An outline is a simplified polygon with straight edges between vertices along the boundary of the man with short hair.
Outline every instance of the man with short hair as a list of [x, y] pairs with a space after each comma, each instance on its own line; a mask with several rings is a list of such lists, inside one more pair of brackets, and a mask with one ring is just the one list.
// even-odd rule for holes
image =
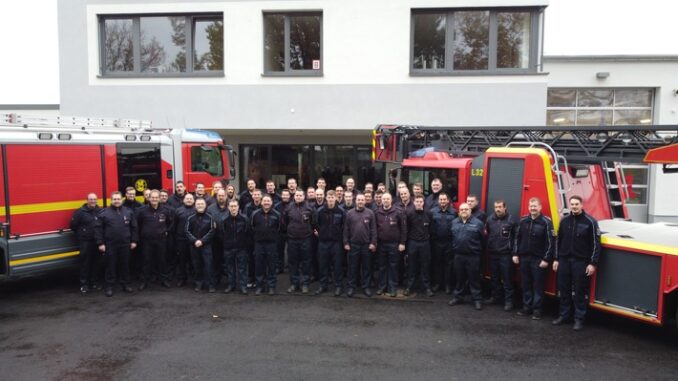
[[354, 200], [354, 195], [353, 191], [345, 191], [344, 194], [344, 202], [342, 206], [345, 211], [347, 211], [347, 212], [355, 207]]
[[238, 287], [243, 295], [247, 295], [247, 267], [248, 263], [247, 244], [250, 237], [250, 223], [247, 217], [240, 213], [238, 200], [230, 200], [228, 203], [228, 215], [221, 222], [223, 241], [223, 260], [224, 272], [227, 276], [228, 286], [224, 289], [224, 293], [228, 294]]
[[[158, 192], [160, 192], [160, 204], [168, 206], [167, 204], [169, 199], [169, 193], [166, 189], [162, 189]], [[173, 209], [175, 208], [170, 208]]]
[[452, 226], [454, 221], [457, 217], [457, 212], [451, 205], [447, 194], [440, 191], [436, 201], [438, 205], [430, 209], [432, 216], [431, 228], [432, 274], [432, 289], [435, 293], [440, 289], [444, 289], [447, 294], [451, 294], [453, 286], [454, 262], [454, 254], [452, 246], [453, 237], [452, 232]]
[[287, 229], [288, 243], [288, 264], [290, 275], [290, 286], [287, 291], [293, 293], [301, 288], [303, 294], [307, 294], [309, 290], [311, 250], [311, 237], [313, 234], [313, 220], [314, 212], [304, 200], [304, 192], [301, 190], [297, 190], [294, 195], [294, 203], [289, 205], [283, 215], [283, 222]]
[[414, 198], [416, 198], [418, 196], [424, 196], [423, 189], [423, 184], [421, 183], [415, 183], [412, 188], [412, 193]]
[[[214, 270], [214, 281], [216, 287], [220, 284], [222, 275], [225, 275], [223, 260], [224, 256], [222, 229], [215, 229], [215, 232], [212, 245], [213, 262]], [[216, 202], [208, 207], [207, 211], [213, 218], [217, 226], [222, 226], [224, 219], [229, 215], [226, 192], [223, 188], [219, 188], [215, 193], [215, 198]]]
[[295, 192], [296, 193], [298, 185], [297, 186], [297, 182], [295, 178], [291, 177], [292, 178], [288, 178], [287, 183], [287, 189], [290, 191], [291, 197], [294, 197]]
[[356, 188], [355, 187], [355, 181], [352, 177], [348, 177], [350, 178], [347, 178], [345, 186], [345, 191], [355, 192]]
[[422, 284], [428, 297], [433, 297], [434, 293], [431, 288], [430, 277], [430, 231], [432, 216], [430, 212], [424, 208], [425, 199], [423, 194], [417, 194], [413, 200], [414, 210], [406, 211], [407, 231], [407, 253], [409, 264], [409, 275], [407, 284], [403, 294], [407, 296], [414, 287], [418, 273]]
[[363, 194], [365, 195], [366, 203], [365, 207], [369, 209], [374, 211], [375, 210], [374, 205], [374, 196], [372, 191], [364, 191]]
[[337, 203], [340, 206], [342, 206], [344, 202], [344, 189], [342, 185], [339, 185], [335, 187], [335, 191]]
[[384, 192], [380, 190], [377, 190], [374, 194], [373, 211], [375, 211], [380, 208], [382, 207], [383, 203], [382, 204], [382, 199]]
[[177, 181], [175, 185], [175, 191], [173, 195], [169, 198], [168, 203], [171, 206], [176, 209], [184, 205], [183, 199], [186, 194], [186, 190], [185, 185], [183, 181]]
[[583, 330], [588, 304], [586, 293], [589, 288], [590, 277], [594, 275], [597, 269], [601, 251], [601, 232], [595, 218], [585, 212], [582, 197], [575, 194], [569, 198], [570, 214], [562, 219], [558, 231], [558, 247], [553, 264], [553, 270], [558, 272], [558, 291], [560, 298], [559, 317], [551, 323], [555, 325], [565, 324], [572, 316], [572, 309], [574, 309], [574, 331]]
[[149, 204], [144, 206], [137, 211], [137, 223], [139, 230], [139, 235], [142, 242], [142, 265], [141, 280], [138, 290], [143, 291], [147, 286], [151, 279], [152, 265], [156, 266], [155, 270], [158, 274], [163, 286], [169, 289], [170, 285], [166, 261], [167, 237], [168, 233], [172, 225], [172, 216], [169, 208], [159, 204], [159, 191], [152, 189], [149, 199]]
[[551, 219], [542, 214], [542, 204], [539, 198], [534, 197], [529, 200], [529, 214], [520, 220], [517, 236], [516, 249], [513, 258], [513, 262], [520, 265], [521, 281], [521, 287], [523, 291], [523, 306], [517, 315], [524, 316], [532, 315], [533, 320], [541, 320], [542, 312], [542, 305], [548, 262], [553, 259], [556, 248], [556, 241], [554, 228]]
[[409, 189], [405, 187], [400, 192], [400, 201], [396, 202], [395, 207], [399, 209], [404, 213], [415, 210], [415, 207], [412, 201]]
[[195, 202], [195, 213], [187, 219], [185, 227], [186, 236], [190, 244], [191, 258], [196, 275], [194, 292], [200, 292], [203, 286], [207, 286], [209, 294], [216, 291], [213, 278], [213, 269], [212, 242], [216, 225], [213, 218], [207, 211], [207, 202], [202, 198], [198, 198]]
[[269, 179], [270, 180], [267, 180], [265, 185], [266, 189], [266, 194], [270, 196], [274, 205], [281, 201], [281, 196], [276, 193], [276, 185], [274, 181]]
[[213, 182], [212, 186], [211, 195], [216, 198], [216, 195], [219, 190], [224, 189], [223, 183], [221, 180], [217, 180]]
[[377, 191], [382, 191], [380, 192], [385, 193], [387, 191], [386, 186], [383, 182], [379, 182], [377, 186]]
[[244, 210], [244, 209], [248, 203], [252, 202], [253, 194], [254, 190], [257, 189], [256, 182], [254, 179], [250, 178], [246, 181], [246, 189], [239, 194], [239, 201], [240, 209]]
[[306, 201], [309, 206], [313, 208], [315, 203], [316, 198], [315, 193], [315, 188], [311, 187], [308, 187], [306, 193]]
[[[278, 275], [279, 274], [283, 273], [285, 268], [285, 250], [287, 243], [287, 239], [286, 228], [285, 224], [281, 224], [281, 227], [277, 243], [278, 247], [278, 251], [276, 271]], [[286, 209], [290, 203], [291, 197], [290, 191], [287, 189], [283, 189], [281, 192], [281, 201], [275, 204], [274, 208], [283, 216]]]
[[443, 187], [442, 182], [439, 178], [435, 177], [431, 182], [431, 193], [426, 197], [425, 204], [427, 209], [432, 209], [440, 206], [438, 200], [439, 196], [442, 191]]
[[316, 184], [316, 188], [319, 189], [325, 190], [327, 185], [326, 182], [326, 181], [323, 177], [319, 177], [317, 180]]
[[485, 223], [487, 219], [487, 215], [484, 211], [480, 209], [479, 204], [479, 199], [477, 195], [473, 194], [468, 194], [466, 202], [471, 208], [473, 217], [478, 219], [482, 222]]
[[374, 184], [371, 182], [366, 182], [364, 186], [363, 192], [365, 193], [368, 192], [374, 192]]
[[101, 210], [97, 216], [95, 227], [95, 240], [100, 252], [105, 253], [106, 273], [106, 286], [105, 295], [109, 297], [113, 296], [113, 287], [116, 282], [120, 282], [124, 291], [130, 293], [134, 290], [129, 286], [130, 278], [130, 250], [136, 247], [138, 240], [137, 222], [133, 211], [122, 205], [122, 194], [116, 191], [111, 194], [111, 206]]
[[453, 251], [455, 254], [454, 264], [456, 283], [453, 297], [448, 304], [454, 306], [463, 303], [463, 293], [465, 288], [468, 284], [474, 304], [475, 310], [482, 310], [482, 301], [480, 271], [480, 259], [484, 249], [485, 243], [485, 230], [484, 223], [471, 215], [471, 206], [465, 202], [459, 206], [459, 217], [454, 220], [452, 225], [453, 243]]
[[396, 205], [401, 202], [400, 196], [401, 192], [402, 192], [407, 189], [409, 191], [407, 183], [404, 181], [399, 181], [397, 185], [396, 189], [392, 190], [392, 194], [394, 198], [394, 205]]
[[141, 203], [136, 200], [136, 191], [134, 187], [129, 186], [125, 188], [125, 198], [122, 204], [122, 206], [123, 206], [130, 209], [134, 212], [143, 206]]
[[198, 182], [197, 184], [196, 182], [195, 192], [194, 192], [196, 200], [197, 202], [197, 199], [201, 198], [205, 200], [207, 206], [208, 206], [215, 202], [215, 201], [210, 195], [206, 193], [206, 190], [204, 184], [200, 182]]
[[150, 203], [150, 199], [151, 189], [147, 189], [149, 188], [145, 189], [144, 188], [143, 195], [144, 200], [143, 205], [147, 205]]
[[391, 297], [396, 297], [397, 293], [399, 264], [401, 259], [401, 254], [406, 250], [407, 230], [407, 223], [405, 215], [399, 210], [392, 206], [392, 197], [389, 193], [385, 193], [381, 196], [382, 206], [374, 212], [376, 222], [378, 243], [377, 245], [378, 267], [378, 285], [377, 294], [381, 295], [387, 291]]
[[78, 242], [80, 263], [80, 292], [84, 294], [88, 292], [91, 287], [97, 288], [101, 268], [98, 251], [95, 239], [95, 232], [97, 217], [101, 209], [98, 205], [98, 199], [96, 193], [88, 193], [86, 202], [78, 209], [74, 212], [70, 222], [70, 228]]
[[182, 287], [186, 284], [191, 265], [190, 243], [186, 234], [185, 229], [187, 219], [195, 213], [195, 196], [190, 193], [186, 193], [182, 200], [183, 204], [174, 210], [173, 220], [174, 222], [173, 228], [175, 240], [176, 264], [175, 270], [175, 275], [177, 279], [176, 287]]
[[272, 199], [269, 195], [263, 195], [261, 202], [261, 208], [252, 214], [251, 224], [254, 240], [255, 266], [256, 286], [255, 295], [261, 295], [265, 287], [268, 288], [269, 295], [275, 295], [276, 291], [277, 275], [276, 271], [277, 255], [277, 241], [282, 221], [281, 215], [273, 208]]
[[490, 268], [492, 289], [490, 298], [484, 302], [491, 304], [504, 300], [504, 310], [508, 312], [513, 309], [513, 286], [512, 271], [513, 265], [511, 259], [514, 249], [519, 223], [517, 219], [508, 213], [507, 207], [504, 200], [500, 199], [494, 201], [494, 213], [487, 218], [486, 229], [488, 235], [487, 244], [487, 249], [490, 259]]
[[315, 293], [317, 295], [327, 291], [329, 283], [330, 268], [333, 268], [333, 275], [335, 286], [335, 296], [340, 296], [343, 289], [343, 255], [342, 242], [343, 228], [346, 216], [346, 212], [337, 205], [336, 200], [336, 193], [332, 190], [328, 190], [326, 198], [326, 204], [318, 208], [315, 213], [315, 220], [314, 233], [318, 239], [319, 282], [320, 286]]
[[352, 297], [357, 284], [358, 270], [362, 266], [362, 274], [361, 285], [363, 292], [367, 297], [371, 297], [372, 293], [370, 289], [371, 273], [371, 253], [376, 252], [377, 236], [376, 222], [373, 211], [365, 208], [365, 196], [359, 193], [356, 197], [356, 204], [355, 208], [348, 211], [343, 233], [344, 249], [349, 252], [348, 259], [349, 264], [347, 288], [347, 296]]

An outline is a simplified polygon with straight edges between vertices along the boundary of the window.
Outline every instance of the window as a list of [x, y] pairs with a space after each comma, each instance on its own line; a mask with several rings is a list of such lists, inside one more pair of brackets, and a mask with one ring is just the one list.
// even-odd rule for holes
[[520, 72], [536, 72], [538, 65], [537, 44], [541, 37], [540, 29], [542, 9], [520, 8], [515, 10], [499, 9], [465, 9], [437, 11], [421, 10], [412, 10], [412, 46], [411, 69], [413, 74], [454, 74]]
[[217, 147], [201, 145], [202, 146], [195, 146], [191, 147], [191, 171], [198, 172], [206, 172], [213, 176], [223, 176], [223, 164], [221, 152]]
[[322, 14], [315, 12], [303, 13], [264, 13], [264, 75], [303, 75], [318, 76], [322, 75]]
[[633, 165], [627, 164], [622, 166], [622, 173], [626, 187], [627, 204], [638, 204], [642, 205], [647, 204], [649, 175], [647, 165]]
[[101, 75], [113, 77], [128, 76], [176, 76], [223, 75], [223, 14], [173, 14], [167, 15], [100, 15]]
[[431, 181], [436, 178], [440, 179], [443, 185], [443, 190], [453, 202], [458, 202], [458, 169], [430, 168], [403, 168], [401, 173], [400, 180], [412, 185], [418, 182], [423, 184], [424, 188], [424, 194], [428, 196], [431, 192]]
[[569, 125], [589, 126], [612, 125], [636, 125], [651, 124], [653, 116], [653, 101], [654, 93], [653, 89], [625, 89], [604, 88], [588, 89], [550, 88], [547, 94], [547, 125]]

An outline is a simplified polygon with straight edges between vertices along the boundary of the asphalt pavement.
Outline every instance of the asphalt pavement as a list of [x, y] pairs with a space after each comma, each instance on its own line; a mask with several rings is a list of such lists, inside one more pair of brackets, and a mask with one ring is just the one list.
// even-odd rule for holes
[[0, 380], [330, 380], [488, 380], [492, 379], [525, 380], [678, 380], [678, 336], [674, 331], [653, 327], [593, 312], [583, 332], [573, 332], [570, 326], [553, 327], [550, 322], [556, 312], [555, 303], [548, 303], [544, 319], [536, 321], [505, 312], [497, 304], [476, 312], [469, 304], [451, 307], [446, 304], [450, 297], [441, 293], [432, 298], [420, 295], [407, 298], [373, 297], [336, 298], [330, 293], [319, 296], [284, 293], [288, 277], [281, 274], [278, 295], [196, 294], [190, 287], [165, 289], [153, 284], [145, 292], [121, 293], [107, 299], [101, 292], [79, 294], [75, 272], [0, 283]]

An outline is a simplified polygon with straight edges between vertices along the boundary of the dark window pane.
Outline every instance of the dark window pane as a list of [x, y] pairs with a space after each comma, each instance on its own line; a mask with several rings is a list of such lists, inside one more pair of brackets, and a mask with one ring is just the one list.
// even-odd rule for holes
[[193, 59], [193, 67], [195, 71], [219, 71], [223, 70], [223, 61], [224, 63], [223, 49], [224, 45], [223, 40], [223, 21], [214, 19], [210, 20], [196, 20], [194, 24], [193, 39], [194, 58]]
[[577, 113], [577, 125], [592, 126], [612, 125], [612, 110], [579, 110]]
[[489, 33], [489, 11], [454, 12], [454, 60], [453, 64], [454, 70], [488, 70]]
[[547, 110], [547, 125], [552, 126], [571, 125], [575, 125], [575, 110]]
[[646, 89], [623, 89], [621, 90], [615, 90], [615, 103], [614, 101], [616, 107], [652, 107], [652, 90]]
[[549, 89], [547, 99], [547, 107], [575, 107], [576, 95], [576, 89]]
[[132, 19], [108, 19], [104, 21], [104, 58], [105, 62], [104, 66], [106, 72], [130, 71], [134, 71], [132, 28], [133, 24]]
[[497, 62], [497, 68], [528, 68], [529, 64], [530, 21], [530, 12], [515, 12], [511, 13], [505, 12], [501, 12], [497, 14], [498, 29]]
[[284, 36], [284, 15], [264, 15], [265, 35], [265, 39], [264, 43], [265, 53], [264, 61], [265, 71], [285, 71]]
[[417, 14], [413, 15], [414, 31], [413, 69], [437, 69], [445, 67], [445, 44], [446, 16], [443, 14]]
[[613, 96], [613, 90], [580, 90], [578, 96], [577, 106], [581, 107], [601, 107], [612, 106]]
[[[321, 23], [320, 16], [289, 16], [290, 28], [290, 44], [289, 48], [290, 54], [290, 67], [294, 70], [318, 70], [320, 66], [320, 27]], [[314, 67], [314, 61], [316, 61], [316, 65]]]
[[186, 72], [186, 35], [185, 31], [186, 23], [186, 18], [182, 16], [176, 17], [140, 17], [141, 57], [141, 71], [153, 73], [178, 72]]

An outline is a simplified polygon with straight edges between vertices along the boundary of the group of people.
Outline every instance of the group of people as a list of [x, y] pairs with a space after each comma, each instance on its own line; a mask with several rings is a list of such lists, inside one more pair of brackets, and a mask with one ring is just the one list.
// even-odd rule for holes
[[[143, 204], [137, 201], [135, 188], [112, 193], [109, 207], [99, 208], [97, 194], [89, 193], [86, 203], [74, 213], [70, 226], [79, 241], [82, 261], [80, 280], [83, 294], [99, 287], [98, 270], [102, 261], [105, 268], [105, 296], [112, 296], [118, 282], [124, 292], [131, 292], [131, 269], [138, 273], [140, 292], [156, 279], [165, 287], [184, 286], [190, 278], [197, 293], [205, 289], [212, 294], [220, 283], [225, 282], [223, 291], [275, 295], [278, 275], [287, 270], [291, 279], [287, 293], [309, 293], [311, 283], [318, 281], [316, 295], [328, 292], [332, 286], [337, 297], [344, 293], [351, 298], [358, 289], [369, 298], [374, 293], [397, 298], [399, 288], [406, 297], [420, 288], [429, 297], [442, 290], [452, 295], [449, 306], [461, 305], [469, 296], [475, 309], [481, 310], [484, 303], [503, 303], [505, 312], [514, 310], [514, 266], [519, 265], [523, 303], [517, 314], [541, 320], [547, 268], [551, 267], [557, 274], [560, 303], [559, 316], [552, 324], [559, 325], [574, 320], [574, 330], [582, 330], [586, 314], [589, 277], [595, 273], [600, 254], [600, 231], [596, 220], [584, 211], [582, 197], [572, 196], [569, 200], [570, 214], [562, 218], [557, 234], [551, 219], [543, 214], [539, 198], [529, 199], [529, 213], [521, 218], [510, 215], [505, 200], [492, 200], [493, 212], [487, 214], [478, 207], [478, 196], [470, 195], [456, 210], [440, 179], [432, 179], [430, 195], [424, 196], [422, 184], [413, 184], [411, 193], [407, 183], [400, 182], [392, 195], [383, 184], [366, 184], [360, 192], [352, 179], [330, 190], [322, 177], [314, 187], [301, 190], [294, 178], [289, 178], [285, 189], [278, 193], [274, 182], [269, 180], [262, 192], [251, 178], [247, 183], [247, 189], [237, 195], [234, 186], [215, 182], [210, 196], [202, 183], [197, 185], [194, 193], [188, 193], [184, 182], [178, 181], [172, 196], [165, 190], [145, 190]], [[484, 300], [481, 285], [481, 263], [485, 257], [491, 274], [491, 295]]]

